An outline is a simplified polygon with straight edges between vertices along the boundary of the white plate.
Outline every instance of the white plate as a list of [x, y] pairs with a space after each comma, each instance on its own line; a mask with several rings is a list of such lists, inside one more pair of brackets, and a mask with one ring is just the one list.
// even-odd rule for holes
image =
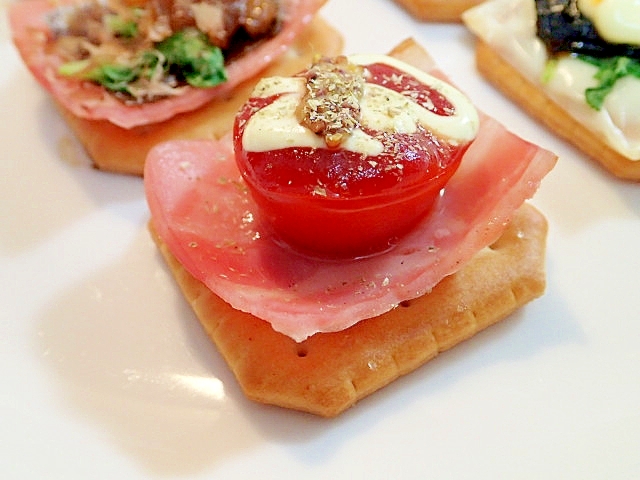
[[560, 160], [533, 200], [550, 220], [547, 294], [504, 321], [365, 400], [333, 421], [248, 402], [176, 289], [146, 231], [147, 212], [141, 180], [94, 171], [48, 99], [22, 65], [10, 41], [4, 8], [0, 25], [0, 142], [2, 153], [0, 171], [0, 477], [10, 479], [373, 478], [470, 478], [495, 479], [640, 478], [640, 251], [640, 186], [613, 180], [574, 149], [544, 130], [492, 89], [476, 74], [472, 53], [473, 40], [461, 25], [416, 24], [390, 0], [331, 0], [323, 12], [346, 36], [346, 52], [384, 52], [411, 34], [430, 50], [444, 71], [484, 109], [519, 134], [560, 154]]

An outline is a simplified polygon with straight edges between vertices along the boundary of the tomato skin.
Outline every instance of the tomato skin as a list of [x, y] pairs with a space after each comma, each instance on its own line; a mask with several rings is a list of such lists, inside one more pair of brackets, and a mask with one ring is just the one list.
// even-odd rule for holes
[[[244, 150], [242, 140], [245, 124], [253, 114], [276, 98], [250, 99], [237, 116], [234, 128], [234, 142], [236, 161], [252, 195], [276, 234], [293, 249], [313, 256], [352, 258], [372, 255], [392, 248], [398, 239], [410, 231], [432, 207], [441, 190], [456, 170], [469, 144], [453, 145], [440, 141], [422, 127], [412, 134], [364, 131], [382, 142], [385, 147], [381, 155], [371, 156], [342, 149], [294, 147], [264, 152], [252, 152]], [[437, 92], [430, 91], [423, 95], [438, 109], [437, 114], [445, 116], [452, 107], [444, 98], [437, 98]], [[384, 72], [377, 77], [385, 78]]]
[[408, 191], [381, 194], [364, 198], [328, 198], [318, 195], [312, 195], [264, 189], [259, 184], [250, 181], [244, 170], [244, 175], [252, 195], [268, 222], [285, 243], [294, 249], [308, 255], [342, 258], [352, 258], [363, 257], [382, 252], [392, 248], [398, 239], [410, 231], [423, 216], [431, 209], [443, 185], [454, 171], [441, 176], [435, 181], [428, 182], [421, 188], [414, 188]]
[[[409, 174], [402, 176], [392, 173], [383, 176], [369, 165], [369, 171], [354, 169], [360, 175], [352, 175], [351, 189], [340, 190], [345, 180], [341, 175], [331, 183], [327, 174], [335, 173], [338, 165], [345, 163], [345, 156], [321, 148], [312, 152], [307, 149], [293, 148], [259, 154], [243, 151], [241, 143], [241, 135], [236, 135], [236, 161], [252, 195], [263, 212], [268, 222], [285, 243], [307, 254], [342, 258], [368, 256], [391, 248], [397, 239], [405, 234], [430, 210], [440, 191], [457, 168], [467, 147], [457, 148], [453, 153], [446, 150], [447, 157], [443, 159], [435, 155], [427, 161], [416, 162], [401, 170], [410, 170]], [[332, 160], [322, 164], [321, 158]], [[309, 165], [316, 167], [311, 174]], [[354, 188], [358, 183], [361, 189]]]

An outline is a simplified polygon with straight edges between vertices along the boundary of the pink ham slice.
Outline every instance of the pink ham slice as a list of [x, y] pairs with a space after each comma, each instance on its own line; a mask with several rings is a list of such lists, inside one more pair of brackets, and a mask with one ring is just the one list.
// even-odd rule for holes
[[[9, 19], [13, 40], [23, 60], [40, 84], [64, 107], [79, 117], [98, 120], [105, 120], [126, 129], [163, 121], [179, 113], [193, 110], [216, 98], [223, 96], [245, 80], [253, 77], [286, 51], [301, 31], [310, 21], [326, 0], [285, 0], [282, 27], [278, 34], [227, 65], [228, 82], [214, 88], [202, 89], [189, 87], [184, 94], [143, 105], [127, 106], [97, 85], [60, 77], [56, 73], [61, 61], [58, 57], [44, 51], [45, 39], [51, 34], [45, 20], [45, 14], [61, 3], [50, 0], [20, 0], [10, 6]], [[68, 0], [63, 3], [72, 3]]]
[[261, 219], [260, 212], [248, 193], [235, 165], [230, 138], [226, 137], [218, 142], [202, 141], [175, 141], [158, 145], [148, 156], [145, 173], [145, 188], [154, 226], [162, 239], [187, 270], [235, 308], [250, 313], [271, 323], [274, 329], [300, 341], [317, 332], [339, 331], [363, 319], [378, 315], [395, 307], [401, 302], [425, 294], [444, 277], [456, 271], [480, 250], [497, 239], [517, 208], [536, 191], [541, 180], [555, 165], [556, 156], [512, 134], [492, 118], [483, 117], [479, 134], [467, 153], [432, 214], [390, 252], [370, 258], [343, 262], [327, 261], [300, 256], [278, 245]]
[[[483, 115], [479, 133], [431, 214], [392, 250], [379, 256], [344, 262], [326, 261], [299, 256], [278, 244], [261, 218], [260, 212], [248, 193], [235, 164], [230, 136], [218, 141], [178, 141], [161, 144], [151, 151], [146, 163], [145, 188], [154, 226], [162, 239], [187, 270], [235, 308], [250, 313], [271, 323], [274, 329], [300, 341], [318, 332], [338, 331], [394, 308], [402, 301], [421, 296], [499, 237], [519, 206], [535, 193], [541, 180], [555, 165], [557, 156], [514, 135], [493, 119]], [[393, 52], [401, 59], [444, 78], [425, 51], [412, 42], [410, 47]]]

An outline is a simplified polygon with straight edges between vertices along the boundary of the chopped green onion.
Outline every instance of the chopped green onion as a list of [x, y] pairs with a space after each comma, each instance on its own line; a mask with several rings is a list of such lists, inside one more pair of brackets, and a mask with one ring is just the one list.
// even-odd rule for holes
[[133, 38], [137, 36], [138, 32], [138, 24], [133, 20], [127, 20], [118, 15], [112, 14], [105, 16], [106, 27], [117, 36], [125, 38]]
[[59, 67], [58, 71], [60, 75], [66, 76], [70, 77], [79, 76], [87, 69], [90, 64], [90, 60], [82, 60], [72, 61], [65, 63]]
[[546, 62], [542, 73], [541, 80], [543, 84], [549, 83], [556, 71], [558, 63], [557, 59], [552, 57]]

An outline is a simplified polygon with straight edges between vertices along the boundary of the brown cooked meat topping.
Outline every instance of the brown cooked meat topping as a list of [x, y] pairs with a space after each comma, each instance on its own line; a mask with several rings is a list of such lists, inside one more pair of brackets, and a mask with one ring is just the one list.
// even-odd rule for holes
[[[123, 21], [135, 21], [138, 25], [138, 34], [135, 39], [126, 38], [127, 48], [131, 49], [134, 43], [148, 43], [159, 42], [173, 33], [188, 27], [196, 27], [207, 35], [211, 43], [225, 50], [232, 47], [232, 42], [237, 38], [246, 43], [271, 35], [277, 30], [280, 13], [279, 0], [150, 0], [146, 1], [134, 0], [108, 0], [83, 2], [80, 8], [61, 7], [49, 18], [53, 30], [58, 36], [75, 37], [96, 45], [117, 41], [118, 35], [108, 28], [105, 19], [109, 17], [117, 17]], [[238, 50], [237, 45], [233, 45], [233, 50]]]
[[299, 122], [312, 131], [324, 137], [325, 142], [329, 148], [337, 148], [360, 123], [360, 102], [364, 93], [365, 80], [363, 67], [349, 62], [345, 56], [340, 56], [334, 59], [321, 59], [313, 64], [311, 68], [304, 73], [306, 80], [306, 92], [298, 110]]

